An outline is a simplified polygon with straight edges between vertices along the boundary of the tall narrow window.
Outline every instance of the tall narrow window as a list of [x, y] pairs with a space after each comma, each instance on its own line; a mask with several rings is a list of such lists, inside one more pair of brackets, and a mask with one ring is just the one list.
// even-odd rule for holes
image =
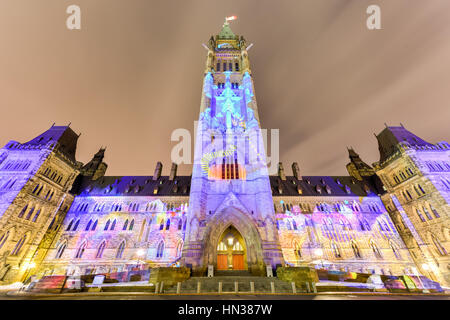
[[129, 220], [128, 222], [128, 220], [127, 218], [123, 226], [123, 228], [122, 230], [127, 230]]
[[81, 259], [85, 251], [86, 247], [86, 242], [84, 242], [79, 248], [77, 251], [75, 258], [80, 259]]
[[352, 241], [351, 244], [352, 249], [354, 254], [356, 258], [361, 258], [361, 255], [358, 247], [354, 241]]
[[180, 257], [182, 253], [183, 243], [182, 241], [179, 241], [177, 247], [176, 253], [176, 257]]
[[378, 248], [374, 242], [372, 241], [370, 242], [370, 246], [372, 249], [374, 254], [377, 259], [381, 259], [382, 257], [380, 252]]
[[170, 226], [170, 219], [168, 219], [166, 223], [166, 230], [169, 230]]
[[[74, 221], [74, 219], [72, 219], [66, 229], [66, 231], [70, 231]], [[53, 222], [52, 223], [53, 225]]]
[[64, 243], [60, 245], [56, 254], [55, 259], [60, 259], [62, 256], [66, 248], [67, 244], [65, 241]]
[[401, 259], [401, 257], [396, 247], [392, 242], [393, 241], [389, 241], [390, 246], [394, 254], [397, 259]]
[[32, 220], [32, 222], [36, 222], [41, 212], [41, 209], [38, 209]]
[[424, 205], [422, 208], [425, 214], [429, 220], [432, 220], [433, 219], [428, 210]]
[[116, 224], [116, 220], [115, 218], [111, 226], [110, 230], [113, 231], [115, 228]]
[[125, 241], [122, 241], [119, 246], [118, 251], [117, 249], [116, 259], [122, 259], [124, 250], [125, 248]]
[[0, 250], [3, 247], [9, 236], [9, 231], [7, 231], [6, 234], [3, 235], [0, 239]]
[[33, 206], [29, 211], [25, 219], [25, 220], [29, 220], [31, 217], [31, 216], [35, 209]]
[[436, 218], [440, 218], [440, 216], [436, 209], [430, 204], [430, 206], [429, 204], [431, 210]]
[[163, 257], [164, 249], [164, 242], [162, 241], [158, 244], [156, 258], [160, 258]]
[[96, 220], [93, 225], [91, 230], [94, 231], [95, 231], [98, 223], [98, 220]]
[[89, 220], [89, 221], [85, 229], [85, 231], [89, 231], [92, 221], [93, 220]]
[[78, 219], [74, 226], [73, 230], [71, 231], [77, 231], [77, 229], [80, 223], [80, 219]]
[[26, 235], [24, 235], [17, 243], [12, 252], [11, 251], [11, 255], [15, 256], [19, 254], [24, 243], [25, 243], [26, 239]]
[[109, 229], [110, 221], [109, 219], [108, 219], [105, 225], [104, 230], [105, 231]]
[[129, 231], [132, 231], [134, 226], [134, 218], [131, 222], [129, 227]]
[[28, 206], [28, 204], [24, 206], [24, 207], [21, 211], [18, 216], [20, 218], [22, 218], [27, 210]]
[[432, 239], [435, 246], [438, 252], [441, 256], [443, 256], [447, 255], [447, 252], [438, 239], [433, 235], [432, 234]]
[[339, 249], [335, 242], [333, 241], [331, 242], [331, 246], [334, 256], [337, 258], [341, 258], [341, 254]]
[[423, 222], [427, 221], [425, 219], [418, 208], [416, 208], [416, 212], [422, 222]]

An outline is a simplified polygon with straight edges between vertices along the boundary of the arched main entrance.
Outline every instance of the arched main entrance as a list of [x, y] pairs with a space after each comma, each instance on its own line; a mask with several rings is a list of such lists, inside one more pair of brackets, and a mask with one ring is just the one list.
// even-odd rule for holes
[[217, 245], [217, 270], [248, 270], [247, 261], [247, 252], [244, 239], [238, 231], [231, 224], [222, 234]]

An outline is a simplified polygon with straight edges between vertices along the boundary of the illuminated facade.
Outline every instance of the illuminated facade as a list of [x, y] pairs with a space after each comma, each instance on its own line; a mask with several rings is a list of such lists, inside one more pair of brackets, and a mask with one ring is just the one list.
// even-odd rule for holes
[[450, 258], [448, 254], [450, 247], [450, 161], [450, 145], [446, 142], [441, 142], [434, 144], [429, 143], [400, 126], [401, 127], [386, 127], [377, 137], [380, 153], [380, 161], [374, 164], [377, 174], [381, 179], [387, 192], [381, 197], [404, 241], [410, 249], [413, 258], [422, 274], [426, 275], [442, 283], [450, 285]]
[[[69, 127], [53, 127], [28, 143], [9, 142], [0, 152], [0, 281], [4, 283], [23, 280], [29, 275], [67, 274], [72, 275], [103, 273], [162, 266], [188, 265], [197, 274], [204, 273], [209, 264], [220, 270], [248, 270], [254, 274], [265, 274], [265, 267], [311, 265], [332, 269], [400, 275], [420, 271], [443, 282], [448, 281], [449, 221], [449, 191], [450, 186], [449, 145], [445, 143], [407, 148], [401, 140], [393, 147], [384, 143], [393, 139], [385, 137], [387, 128], [379, 136], [381, 160], [373, 168], [362, 161], [353, 149], [349, 150], [348, 176], [302, 176], [297, 162], [292, 165], [292, 176], [286, 176], [282, 163], [278, 164], [278, 175], [269, 176], [268, 171], [246, 41], [232, 32], [226, 22], [220, 33], [209, 40], [196, 140], [192, 176], [177, 176], [177, 166], [173, 163], [168, 176], [162, 176], [162, 164], [158, 162], [153, 176], [107, 176], [103, 148], [85, 165], [75, 160], [75, 151], [78, 137]], [[418, 221], [414, 209], [427, 210], [432, 219]], [[418, 197], [404, 198], [402, 191], [413, 192], [417, 186]], [[426, 262], [432, 268], [425, 273], [422, 267]], [[395, 170], [406, 172], [405, 178]]]

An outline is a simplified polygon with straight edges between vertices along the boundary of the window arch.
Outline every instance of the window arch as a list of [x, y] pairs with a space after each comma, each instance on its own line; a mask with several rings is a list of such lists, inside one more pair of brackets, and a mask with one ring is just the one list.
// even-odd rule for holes
[[26, 204], [19, 214], [18, 217], [21, 218], [23, 217], [28, 208], [28, 204]]
[[9, 230], [8, 230], [5, 235], [4, 233], [0, 239], [0, 250], [3, 247], [6, 242], [8, 238], [10, 233]]
[[35, 207], [32, 207], [29, 211], [25, 218], [25, 220], [29, 220], [35, 209]]
[[36, 222], [38, 217], [39, 217], [40, 213], [41, 213], [41, 209], [39, 208], [34, 216], [32, 220], [32, 222]]
[[124, 250], [125, 248], [125, 241], [122, 241], [120, 244], [116, 254], [116, 259], [122, 259]]
[[96, 220], [93, 225], [91, 231], [95, 231], [98, 223], [98, 220]]
[[75, 258], [80, 259], [81, 259], [86, 249], [87, 244], [85, 243], [87, 242], [83, 242], [77, 251]]
[[70, 231], [71, 228], [73, 224], [74, 220], [73, 218], [68, 225], [66, 229], [66, 231]]
[[109, 229], [110, 221], [109, 219], [108, 219], [105, 225], [104, 230], [105, 231], [107, 231]]
[[356, 241], [352, 241], [351, 244], [352, 249], [355, 257], [358, 258], [362, 258], [360, 251], [356, 243], [354, 242]]
[[301, 245], [296, 241], [294, 244], [294, 252], [297, 260], [300, 260], [302, 258]]
[[435, 235], [432, 235], [432, 240], [440, 256], [446, 256], [447, 254], [447, 252]]
[[97, 252], [96, 257], [97, 258], [102, 258], [103, 253], [106, 246], [106, 242], [104, 240], [100, 245]]
[[164, 243], [165, 242], [161, 241], [160, 242], [158, 245], [157, 249], [156, 258], [162, 258], [164, 253]]
[[113, 231], [115, 229], [116, 223], [116, 219], [114, 219], [111, 226], [110, 230]]
[[127, 218], [125, 222], [124, 223], [122, 231], [123, 230], [127, 230], [129, 220]]
[[129, 231], [132, 231], [134, 226], [134, 219], [133, 219], [130, 224], [129, 227]]
[[180, 240], [178, 243], [176, 251], [176, 257], [180, 257], [182, 255], [183, 241]]
[[11, 253], [12, 256], [15, 256], [19, 254], [26, 240], [27, 236], [25, 235], [23, 235], [20, 240], [19, 240]]
[[77, 229], [80, 223], [80, 219], [78, 219], [73, 228], [72, 231], [77, 231]]
[[55, 259], [60, 259], [62, 256], [67, 246], [67, 243], [65, 242], [61, 244], [58, 249], [56, 254]]
[[91, 221], [90, 219], [85, 229], [85, 231], [89, 231], [90, 227], [92, 223], [92, 219]]
[[166, 226], [166, 228], [164, 229], [169, 230], [170, 226], [170, 219], [167, 219]]
[[341, 258], [341, 254], [339, 248], [335, 242], [333, 240], [331, 243], [331, 248], [333, 253], [336, 258]]
[[375, 243], [374, 243], [372, 239], [370, 242], [370, 246], [372, 249], [374, 254], [377, 259], [381, 259], [382, 257], [382, 256], [378, 248]]
[[394, 254], [397, 259], [401, 259], [401, 258], [400, 254], [398, 250], [392, 241], [390, 239], [389, 244]]

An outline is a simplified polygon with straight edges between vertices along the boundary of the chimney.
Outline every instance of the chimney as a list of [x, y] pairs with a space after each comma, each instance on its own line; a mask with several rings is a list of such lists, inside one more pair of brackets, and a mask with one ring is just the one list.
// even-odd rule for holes
[[301, 178], [300, 174], [300, 170], [297, 162], [294, 162], [292, 165], [292, 170], [294, 177], [298, 180], [302, 179]]
[[172, 165], [170, 173], [169, 180], [172, 181], [175, 179], [177, 171], [177, 165], [176, 163], [172, 163]]
[[162, 171], [162, 163], [158, 161], [156, 165], [155, 171], [154, 173], [153, 180], [157, 180], [161, 175]]
[[278, 176], [279, 176], [281, 180], [286, 180], [286, 176], [285, 175], [283, 166], [282, 162], [279, 162], [278, 165]]

